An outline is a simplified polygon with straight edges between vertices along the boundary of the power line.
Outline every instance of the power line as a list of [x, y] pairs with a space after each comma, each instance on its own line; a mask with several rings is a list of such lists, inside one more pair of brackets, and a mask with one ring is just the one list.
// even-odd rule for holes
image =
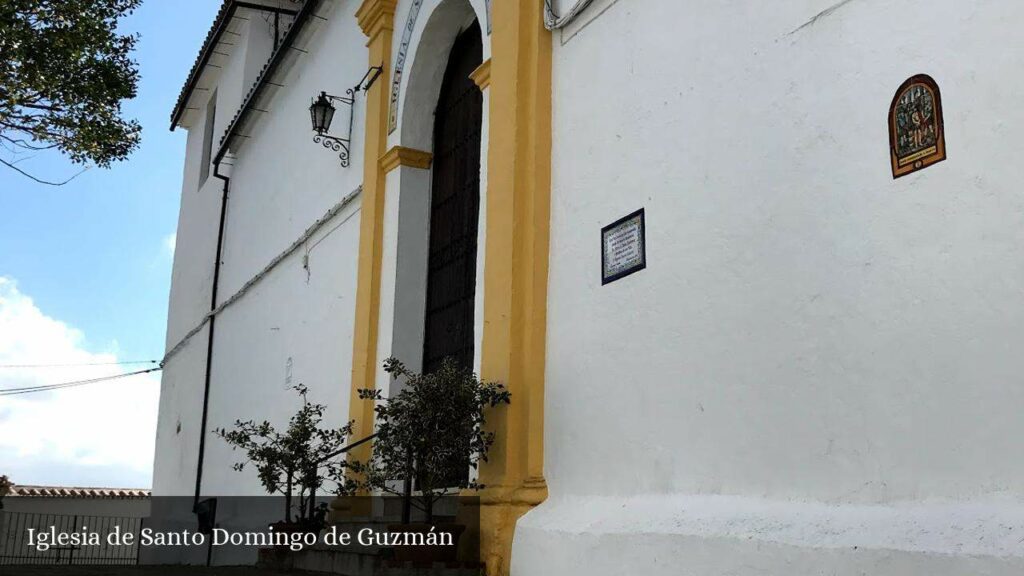
[[103, 377], [53, 384], [16, 388], [0, 389], [0, 396], [5, 396], [41, 392], [96, 383], [118, 379], [162, 370], [161, 366], [148, 369], [127, 373]]
[[109, 366], [114, 365], [153, 364], [160, 362], [157, 360], [139, 360], [136, 361], [102, 362], [84, 363], [59, 363], [37, 364], [0, 364], [0, 368], [40, 368], [63, 367]]
[[160, 367], [121, 374], [76, 381], [45, 385], [34, 386], [18, 388], [0, 389], [0, 396], [39, 392], [83, 385], [123, 378], [131, 376], [143, 374], [160, 370]]
[[160, 362], [161, 366], [166, 364], [176, 354], [217, 315], [240, 299], [256, 284], [273, 271], [279, 264], [305, 244], [323, 227], [327, 224], [362, 193], [362, 185], [348, 194], [305, 230], [302, 235], [287, 248], [271, 260], [263, 269], [244, 284], [231, 296], [219, 304], [216, 309], [212, 310], [204, 315], [201, 320], [172, 347], [165, 354]]

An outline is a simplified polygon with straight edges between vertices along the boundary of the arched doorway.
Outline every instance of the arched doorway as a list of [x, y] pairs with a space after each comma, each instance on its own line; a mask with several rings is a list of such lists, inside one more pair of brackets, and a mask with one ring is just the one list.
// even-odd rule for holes
[[474, 306], [476, 287], [477, 242], [479, 222], [481, 129], [483, 101], [481, 91], [468, 76], [480, 65], [482, 58], [481, 29], [476, 21], [471, 26], [459, 34], [451, 51], [443, 79], [434, 119], [429, 239], [422, 371], [426, 373], [436, 370], [445, 358], [451, 357], [464, 366], [472, 367], [474, 355]]

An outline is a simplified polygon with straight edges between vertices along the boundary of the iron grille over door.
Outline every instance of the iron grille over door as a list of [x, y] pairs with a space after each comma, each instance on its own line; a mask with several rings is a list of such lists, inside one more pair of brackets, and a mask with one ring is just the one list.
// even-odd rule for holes
[[474, 306], [479, 206], [482, 93], [468, 75], [480, 65], [482, 57], [481, 30], [475, 23], [457, 37], [449, 58], [435, 115], [432, 172], [431, 205], [423, 367], [425, 374], [436, 370], [445, 357], [451, 357], [467, 367], [472, 366], [474, 351]]

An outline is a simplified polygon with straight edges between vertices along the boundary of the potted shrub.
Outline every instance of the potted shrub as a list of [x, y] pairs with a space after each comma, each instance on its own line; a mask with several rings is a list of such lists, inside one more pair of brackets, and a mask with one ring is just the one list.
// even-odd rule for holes
[[[292, 388], [301, 396], [302, 406], [291, 418], [286, 429], [282, 433], [268, 422], [236, 421], [232, 430], [222, 428], [213, 430], [215, 434], [222, 438], [235, 449], [244, 450], [247, 460], [232, 465], [235, 470], [242, 471], [250, 463], [256, 468], [260, 482], [269, 495], [280, 494], [284, 496], [284, 519], [272, 525], [277, 532], [318, 531], [323, 528], [324, 506], [316, 507], [315, 502], [317, 491], [327, 482], [334, 482], [334, 495], [345, 495], [353, 492], [356, 484], [345, 478], [346, 463], [341, 459], [331, 457], [345, 445], [346, 439], [351, 433], [351, 422], [337, 429], [321, 428], [326, 405], [308, 402], [307, 388], [301, 384]], [[298, 499], [298, 515], [293, 522], [293, 498]]]
[[[495, 439], [494, 433], [485, 431], [485, 414], [488, 409], [510, 402], [510, 393], [502, 384], [482, 381], [471, 371], [451, 359], [445, 360], [437, 371], [427, 374], [413, 372], [394, 357], [384, 362], [385, 371], [394, 378], [404, 378], [404, 386], [400, 393], [385, 399], [379, 390], [359, 390], [361, 399], [376, 402], [376, 438], [371, 458], [367, 462], [350, 464], [363, 488], [396, 495], [406, 495], [415, 479], [415, 492], [411, 504], [424, 513], [425, 523], [412, 523], [391, 529], [404, 531], [429, 530], [433, 524], [440, 532], [451, 531], [455, 547], [400, 547], [395, 550], [396, 560], [454, 560], [458, 539], [465, 527], [452, 524], [434, 525], [434, 505], [442, 498], [464, 489], [479, 489], [483, 486], [470, 478], [469, 471], [487, 459], [487, 454]], [[397, 481], [405, 481], [405, 487], [399, 490]]]

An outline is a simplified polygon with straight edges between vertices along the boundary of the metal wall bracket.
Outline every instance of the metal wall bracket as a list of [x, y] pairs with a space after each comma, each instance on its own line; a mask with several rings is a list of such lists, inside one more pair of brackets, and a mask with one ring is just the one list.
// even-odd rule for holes
[[313, 137], [313, 141], [320, 144], [324, 147], [335, 152], [339, 152], [342, 167], [348, 167], [349, 163], [351, 136], [354, 111], [355, 93], [358, 87], [346, 90], [346, 96], [336, 96], [321, 92], [321, 98], [325, 98], [331, 102], [339, 102], [348, 106], [349, 110], [348, 128], [347, 134], [344, 138], [327, 134], [326, 131], [322, 132], [316, 132]]
[[343, 167], [349, 166], [352, 129], [354, 114], [355, 97], [360, 91], [366, 92], [383, 73], [383, 66], [374, 66], [369, 68], [357, 85], [346, 90], [345, 96], [330, 95], [322, 91], [321, 96], [333, 103], [338, 102], [348, 106], [349, 114], [347, 134], [344, 138], [327, 134], [326, 130], [322, 132], [314, 132], [313, 141], [328, 149], [338, 153]]
[[368, 69], [363, 78], [356, 87], [357, 90], [368, 91], [370, 88], [383, 72], [383, 67], [382, 66], [374, 66]]

